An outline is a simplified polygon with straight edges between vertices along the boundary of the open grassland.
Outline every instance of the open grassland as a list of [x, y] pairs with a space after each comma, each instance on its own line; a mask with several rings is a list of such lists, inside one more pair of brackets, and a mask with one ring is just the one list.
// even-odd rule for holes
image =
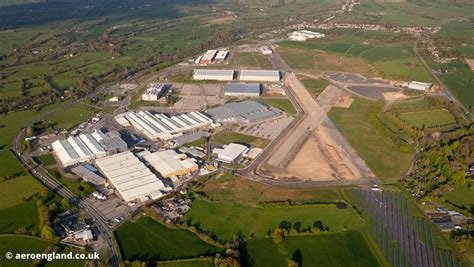
[[213, 178], [202, 186], [198, 191], [205, 194], [211, 200], [226, 203], [236, 203], [253, 206], [261, 202], [286, 201], [290, 199], [293, 202], [305, 203], [324, 202], [331, 202], [344, 200], [337, 188], [293, 188], [273, 186], [260, 183], [244, 178], [228, 174], [224, 174]]
[[277, 50], [278, 54], [283, 58], [290, 68], [294, 69], [307, 70], [311, 70], [315, 68], [315, 61], [313, 53], [310, 51], [300, 49], [284, 47], [279, 47]]
[[261, 267], [272, 266], [276, 267], [281, 266], [287, 266], [288, 259], [282, 254], [277, 244], [273, 242], [272, 238], [260, 238], [258, 239], [251, 239], [247, 241], [246, 246], [246, 254], [243, 259], [244, 266]]
[[14, 233], [19, 229], [23, 228], [29, 233], [39, 233], [40, 229], [39, 228], [39, 218], [38, 207], [34, 201], [31, 201], [19, 204], [6, 208], [0, 209], [0, 216], [3, 220], [0, 220], [0, 233]]
[[399, 115], [400, 119], [407, 122], [411, 125], [419, 129], [425, 128], [426, 127], [430, 128], [431, 127], [435, 127], [443, 125], [452, 124], [456, 123], [455, 119], [451, 113], [447, 110], [442, 109], [442, 110], [421, 111], [417, 112], [403, 113]]
[[233, 55], [230, 65], [231, 65], [237, 68], [241, 68], [264, 69], [271, 69], [272, 67], [271, 63], [270, 62], [266, 56], [260, 53], [256, 52], [238, 52]]
[[469, 210], [470, 208], [471, 210], [474, 205], [474, 186], [471, 184], [465, 184], [467, 185], [460, 186], [456, 186], [453, 190], [446, 193], [443, 196], [447, 201], [460, 207], [464, 207]]
[[47, 166], [54, 165], [56, 164], [56, 160], [55, 160], [53, 155], [51, 154], [45, 154], [47, 155], [43, 155], [39, 157], [40, 160], [43, 165]]
[[160, 262], [156, 262], [156, 266], [163, 267], [211, 267], [215, 266], [213, 262], [212, 258], [197, 258], [199, 259], [182, 260], [170, 261]]
[[6, 151], [0, 151], [0, 166], [5, 166], [0, 168], [0, 181], [4, 179], [4, 177], [14, 175], [20, 175], [26, 172], [25, 171], [25, 170], [18, 160], [16, 158], [12, 152], [8, 150], [4, 150]]
[[71, 130], [71, 129], [88, 119], [94, 116], [98, 111], [98, 109], [92, 107], [82, 103], [77, 103], [67, 108], [53, 113], [44, 119], [47, 121], [55, 128]]
[[[241, 233], [246, 237], [265, 237], [268, 231], [272, 231], [279, 226], [281, 222], [286, 220], [292, 223], [300, 222], [302, 230], [308, 227], [318, 220], [321, 220], [325, 226], [329, 227], [329, 232], [335, 232], [343, 230], [344, 228], [353, 229], [360, 226], [361, 221], [357, 215], [351, 208], [339, 209], [333, 204], [318, 205], [274, 206], [262, 208], [256, 208], [242, 205], [212, 202], [201, 200], [195, 200], [192, 204], [192, 208], [185, 216], [185, 221], [194, 225], [196, 224], [204, 230], [216, 235], [219, 240], [231, 240], [235, 234]], [[248, 224], [251, 220], [252, 224]]]
[[372, 63], [378, 70], [381, 74], [382, 77], [395, 80], [411, 81], [414, 80], [435, 83], [434, 79], [431, 75], [416, 57], [409, 57], [411, 58], [406, 58], [390, 60], [386, 61], [379, 61]]
[[263, 148], [267, 146], [269, 142], [269, 140], [253, 136], [247, 135], [226, 130], [224, 130], [216, 134], [211, 136], [211, 142], [217, 144], [222, 145], [226, 145], [230, 143], [238, 143], [250, 145], [256, 147]]
[[22, 198], [28, 198], [37, 193], [46, 189], [41, 183], [36, 180], [29, 174], [25, 174], [25, 175], [4, 181], [0, 181], [0, 209], [6, 208], [22, 203]]
[[285, 237], [280, 244], [275, 244], [271, 238], [257, 239], [252, 239], [247, 242], [247, 258], [243, 260], [250, 266], [287, 266], [287, 261], [292, 260], [296, 262], [301, 266], [381, 266], [371, 249], [360, 232], [351, 230], [333, 234], [326, 234], [302, 236]]
[[[54, 242], [32, 238], [20, 236], [0, 236], [0, 251], [4, 253], [8, 251], [14, 253], [41, 253], [46, 250], [46, 248], [55, 246]], [[0, 264], [3, 266], [33, 266], [33, 260], [7, 260], [3, 254], [0, 258]]]
[[382, 182], [394, 182], [402, 178], [410, 165], [415, 153], [412, 149], [407, 153], [400, 152], [400, 146], [404, 144], [390, 131], [384, 128], [378, 120], [377, 116], [382, 116], [381, 111], [384, 103], [360, 99], [356, 99], [349, 109], [337, 108], [333, 108], [329, 113], [330, 118], [332, 119], [358, 153]]
[[160, 223], [149, 217], [140, 217], [136, 222], [127, 222], [117, 229], [115, 233], [124, 259], [131, 261], [137, 260], [146, 261], [168, 260], [184, 258], [191, 258], [203, 255], [212, 255], [218, 251], [216, 247], [205, 242], [194, 234], [186, 230], [168, 228]]
[[304, 86], [307, 91], [316, 99], [319, 95], [330, 83], [324, 79], [300, 78], [300, 80]]
[[259, 98], [258, 101], [269, 106], [279, 109], [286, 113], [291, 115], [295, 115], [296, 114], [296, 110], [295, 108], [289, 99], [285, 98], [284, 98], [265, 97], [267, 98]]

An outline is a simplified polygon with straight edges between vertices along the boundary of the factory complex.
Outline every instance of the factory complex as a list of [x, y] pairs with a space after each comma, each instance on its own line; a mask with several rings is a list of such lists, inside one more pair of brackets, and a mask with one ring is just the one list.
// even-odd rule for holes
[[179, 176], [186, 175], [195, 171], [198, 171], [199, 168], [194, 159], [188, 157], [184, 154], [179, 154], [172, 150], [165, 150], [152, 153], [144, 156], [144, 159], [164, 178], [168, 178], [172, 176]]
[[131, 152], [129, 151], [121, 153], [99, 159], [98, 158], [95, 162], [99, 169], [115, 188], [123, 199], [128, 202], [139, 200], [143, 202], [149, 199], [156, 199], [162, 196], [164, 192], [169, 190], [172, 188], [167, 188], [159, 178], [142, 162]]
[[[239, 80], [244, 81], [251, 81], [274, 82], [279, 82], [281, 77], [280, 76], [280, 72], [276, 70], [240, 70]], [[193, 75], [193, 80], [203, 80], [226, 81], [230, 81], [234, 80], [236, 71], [232, 70], [227, 70], [205, 69], [195, 69]]]
[[169, 92], [172, 86], [158, 83], [151, 83], [144, 92], [141, 97], [142, 101], [157, 101], [161, 98], [165, 97]]
[[119, 114], [115, 118], [116, 121], [123, 126], [132, 126], [151, 140], [170, 140], [183, 134], [183, 132], [203, 127], [209, 127], [207, 126], [215, 127], [213, 120], [206, 115], [200, 112], [194, 112], [173, 116], [170, 117], [164, 114], [153, 114], [148, 111], [136, 111]]
[[96, 129], [93, 133], [85, 133], [76, 137], [72, 136], [64, 140], [57, 140], [51, 144], [53, 150], [58, 158], [65, 167], [103, 157], [108, 155], [127, 150], [127, 145], [116, 133], [112, 132], [105, 134], [100, 129]]
[[226, 96], [230, 96], [230, 97], [234, 96], [239, 97], [257, 97], [261, 95], [261, 85], [258, 83], [229, 83], [225, 86], [224, 95]]
[[206, 65], [214, 63], [216, 61], [221, 61], [226, 60], [229, 54], [229, 51], [225, 50], [216, 50], [212, 49], [214, 50], [207, 50], [203, 55], [199, 57], [195, 60], [195, 64], [201, 64]]
[[282, 111], [278, 109], [267, 106], [256, 101], [250, 100], [239, 102], [231, 102], [219, 107], [209, 109], [205, 112], [210, 115], [214, 121], [218, 122], [227, 123], [231, 123], [248, 124], [262, 121], [278, 117], [282, 115]]

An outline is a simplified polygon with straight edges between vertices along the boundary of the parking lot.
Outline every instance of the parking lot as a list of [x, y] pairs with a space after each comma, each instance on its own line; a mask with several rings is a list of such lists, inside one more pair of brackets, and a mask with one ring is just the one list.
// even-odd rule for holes
[[221, 105], [225, 103], [225, 101], [222, 96], [223, 89], [221, 85], [207, 84], [184, 84], [179, 91], [179, 99], [173, 106], [174, 110], [182, 112], [186, 112], [205, 109], [210, 106]]
[[276, 138], [291, 121], [294, 117], [284, 116], [275, 120], [267, 121], [261, 123], [255, 124], [250, 125], [239, 129], [238, 132], [245, 134], [259, 137], [272, 140]]
[[114, 219], [121, 218], [125, 218], [130, 211], [130, 209], [125, 202], [124, 202], [118, 197], [114, 194], [107, 196], [107, 200], [100, 200], [92, 196], [86, 199], [90, 203], [99, 211], [104, 215], [105, 219], [113, 224]]

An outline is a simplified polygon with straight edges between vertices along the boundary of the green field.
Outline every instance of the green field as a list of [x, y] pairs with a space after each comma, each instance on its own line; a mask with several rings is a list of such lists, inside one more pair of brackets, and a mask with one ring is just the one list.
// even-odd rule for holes
[[447, 110], [438, 110], [424, 111], [405, 113], [400, 114], [400, 119], [407, 122], [413, 126], [419, 129], [426, 127], [430, 128], [431, 127], [435, 127], [444, 125], [449, 124], [454, 124], [456, 123], [455, 119], [451, 113]]
[[226, 130], [222, 131], [221, 131], [216, 134], [212, 135], [211, 140], [212, 143], [223, 145], [226, 145], [230, 143], [239, 143], [246, 144], [257, 147], [262, 148], [266, 147], [268, 145], [269, 141], [269, 140], [253, 136], [247, 135]]
[[351, 144], [373, 172], [380, 178], [382, 182], [394, 182], [402, 178], [408, 169], [415, 154], [413, 150], [408, 153], [404, 153], [400, 152], [400, 146], [405, 144], [398, 140], [395, 134], [385, 128], [378, 120], [377, 115], [383, 116], [381, 112], [384, 103], [360, 99], [356, 99], [349, 109], [339, 108], [333, 108], [329, 113], [329, 115]]
[[[231, 240], [233, 236], [240, 232], [245, 236], [265, 237], [268, 231], [272, 231], [279, 226], [280, 222], [285, 220], [293, 223], [300, 222], [302, 230], [312, 225], [315, 221], [320, 220], [328, 227], [330, 232], [342, 231], [345, 227], [352, 229], [359, 227], [361, 223], [360, 219], [352, 209], [339, 209], [332, 205], [311, 205], [293, 206], [273, 207], [257, 208], [235, 204], [229, 204], [199, 200], [195, 200], [190, 211], [185, 216], [185, 221], [191, 220], [192, 224], [198, 224], [199, 227], [214, 234], [221, 240]], [[249, 224], [250, 220], [253, 224]]]
[[206, 258], [202, 259], [203, 258], [199, 258], [197, 259], [185, 260], [181, 260], [160, 262], [156, 262], [156, 266], [165, 267], [211, 267], [215, 266], [211, 257], [210, 259]]
[[256, 52], [238, 52], [233, 55], [233, 56], [230, 64], [233, 66], [237, 68], [242, 68], [240, 67], [247, 68], [270, 69], [272, 69], [272, 66], [270, 62], [266, 56], [260, 53]]
[[89, 106], [82, 103], [77, 103], [67, 108], [54, 113], [53, 113], [44, 119], [49, 122], [52, 126], [56, 128], [70, 130], [86, 120], [94, 116], [98, 111], [98, 109]]
[[404, 58], [385, 61], [380, 61], [372, 63], [381, 73], [382, 77], [395, 80], [411, 81], [414, 80], [435, 83], [434, 79], [428, 71], [416, 57], [412, 57], [408, 58]]
[[143, 261], [169, 260], [187, 258], [193, 258], [202, 255], [212, 255], [218, 251], [216, 247], [205, 242], [194, 234], [186, 230], [174, 229], [169, 228], [149, 217], [141, 217], [135, 222], [127, 222], [117, 229], [115, 233], [124, 259], [132, 261], [137, 259]]
[[0, 182], [2, 179], [2, 177], [13, 175], [19, 175], [25, 173], [25, 170], [18, 160], [16, 158], [12, 152], [7, 150], [8, 151], [1, 151], [0, 154], [0, 166], [6, 166], [2, 168], [0, 168]]
[[456, 186], [453, 190], [448, 192], [443, 195], [444, 198], [450, 202], [458, 206], [463, 206], [468, 209], [468, 210], [473, 208], [474, 206], [474, 186], [467, 184], [463, 186]]
[[26, 229], [28, 233], [39, 233], [39, 218], [38, 207], [34, 201], [29, 201], [29, 202], [18, 204], [14, 206], [10, 206], [9, 208], [0, 209], [0, 216], [3, 220], [0, 220], [0, 233], [14, 233], [21, 228]]
[[56, 164], [56, 160], [55, 160], [53, 155], [51, 154], [47, 154], [45, 155], [39, 156], [39, 158], [42, 164], [46, 166], [54, 165]]
[[271, 238], [257, 239], [252, 239], [247, 242], [248, 257], [246, 260], [249, 266], [287, 266], [287, 261], [290, 260], [296, 261], [301, 266], [381, 266], [371, 249], [360, 232], [356, 231], [346, 231], [341, 233], [290, 237], [285, 237], [280, 244], [275, 244]]
[[316, 99], [319, 95], [330, 83], [327, 81], [323, 79], [301, 78], [300, 80], [308, 92]]
[[18, 177], [0, 182], [0, 209], [4, 209], [22, 203], [22, 198], [28, 198], [37, 193], [46, 189], [42, 184], [35, 179], [29, 174]]
[[262, 103], [272, 107], [277, 108], [288, 114], [292, 115], [296, 115], [296, 110], [291, 102], [291, 101], [286, 98], [259, 98], [258, 101]]
[[315, 59], [312, 52], [310, 51], [298, 49], [292, 49], [280, 48], [277, 50], [279, 55], [283, 58], [290, 68], [297, 69], [307, 70], [314, 69], [315, 67]]
[[238, 203], [244, 205], [255, 206], [261, 202], [287, 201], [289, 198], [293, 202], [304, 203], [329, 202], [342, 201], [343, 199], [338, 189], [334, 187], [316, 188], [293, 188], [277, 186], [273, 186], [260, 183], [241, 177], [229, 174], [223, 174], [212, 179], [205, 183], [198, 191], [204, 193], [210, 200], [225, 203]]

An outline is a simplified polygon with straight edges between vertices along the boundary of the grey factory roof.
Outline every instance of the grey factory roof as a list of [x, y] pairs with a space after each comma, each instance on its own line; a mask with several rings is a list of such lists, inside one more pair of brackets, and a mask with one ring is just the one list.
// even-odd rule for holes
[[252, 122], [267, 119], [281, 115], [281, 111], [277, 109], [268, 107], [256, 101], [250, 100], [245, 100], [247, 101], [229, 103], [219, 107], [208, 109], [207, 113], [212, 116], [214, 120], [219, 121], [231, 120], [232, 119], [239, 121], [243, 121]]
[[78, 166], [73, 168], [72, 167], [71, 171], [85, 180], [95, 185], [96, 186], [104, 185], [106, 181], [106, 179], [102, 177], [91, 171], [85, 167], [81, 165]]
[[276, 78], [280, 79], [280, 75], [279, 71], [275, 70], [241, 70], [240, 74], [241, 76], [254, 77], [261, 77]]
[[255, 94], [260, 94], [260, 84], [258, 83], [248, 83], [250, 84], [242, 83], [228, 83], [225, 88], [225, 93], [230, 93]]
[[112, 136], [102, 139], [100, 142], [101, 144], [104, 148], [107, 151], [118, 148], [122, 148], [125, 149], [127, 148], [127, 144], [126, 143], [121, 137], [117, 136]]
[[184, 144], [195, 141], [201, 138], [202, 137], [207, 137], [210, 135], [209, 132], [205, 131], [197, 131], [197, 132], [181, 136], [176, 138], [174, 141], [178, 146], [184, 145]]

